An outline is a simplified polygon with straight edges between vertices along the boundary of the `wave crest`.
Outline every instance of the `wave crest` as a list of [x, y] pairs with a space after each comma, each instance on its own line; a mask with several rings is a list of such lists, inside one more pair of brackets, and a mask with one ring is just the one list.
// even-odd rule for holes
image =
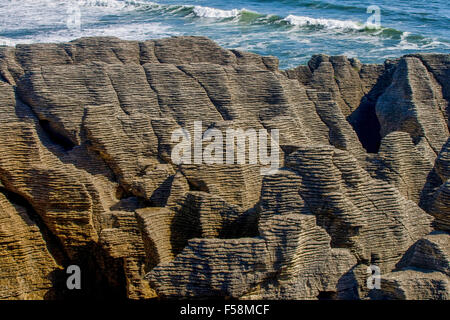
[[182, 17], [198, 18], [200, 19], [205, 18], [216, 21], [230, 23], [254, 24], [259, 25], [266, 24], [283, 28], [287, 27], [294, 30], [299, 28], [333, 30], [337, 32], [363, 32], [370, 35], [399, 40], [403, 32], [395, 29], [383, 27], [377, 27], [374, 25], [358, 21], [334, 19], [330, 18], [314, 18], [307, 16], [289, 15], [285, 17], [271, 14], [263, 14], [249, 10], [244, 8], [240, 9], [235, 8], [228, 10], [205, 6], [181, 4], [179, 5], [160, 4], [152, 1], [140, 0], [79, 0], [79, 5], [105, 8], [109, 8], [115, 10], [132, 10], [134, 9], [145, 10], [153, 14], [172, 15]]
[[313, 18], [305, 16], [300, 16], [290, 15], [282, 20], [292, 25], [299, 26], [316, 26], [323, 27], [329, 29], [342, 29], [361, 30], [365, 28], [365, 25], [361, 23], [349, 20], [326, 19], [322, 18]]
[[240, 9], [224, 10], [215, 8], [199, 6], [195, 6], [194, 8], [193, 6], [193, 12], [195, 16], [205, 18], [217, 18], [221, 19], [226, 18], [233, 18], [239, 16], [245, 9], [238, 10]]

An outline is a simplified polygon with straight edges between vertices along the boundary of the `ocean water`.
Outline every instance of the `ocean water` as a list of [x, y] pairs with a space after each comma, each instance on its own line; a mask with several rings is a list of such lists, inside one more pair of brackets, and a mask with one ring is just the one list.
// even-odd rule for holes
[[[157, 0], [153, 1], [139, 0], [69, 0], [63, 1], [41, 0], [0, 0], [0, 44], [13, 45], [21, 43], [52, 42], [62, 42], [85, 36], [116, 36], [123, 39], [142, 40], [181, 35], [198, 35], [207, 36], [227, 48], [250, 51], [260, 54], [278, 56], [281, 68], [289, 68], [306, 63], [313, 54], [320, 53], [358, 57], [363, 63], [381, 63], [386, 59], [414, 52], [433, 52], [450, 53], [450, 2], [446, 0], [377, 0], [277, 0], [239, 0], [220, 1], [216, 0]], [[378, 6], [368, 12], [369, 6]]]

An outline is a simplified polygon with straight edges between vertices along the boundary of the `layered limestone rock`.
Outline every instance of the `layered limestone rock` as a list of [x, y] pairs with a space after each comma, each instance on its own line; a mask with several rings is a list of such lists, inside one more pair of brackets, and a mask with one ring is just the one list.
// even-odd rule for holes
[[375, 298], [390, 299], [435, 299], [446, 300], [450, 299], [449, 291], [450, 287], [449, 277], [450, 273], [450, 239], [447, 233], [440, 232], [435, 232], [417, 241], [407, 252], [397, 265], [397, 270], [391, 273], [384, 275], [381, 280], [381, 290], [375, 290], [371, 293]]
[[430, 214], [436, 217], [435, 224], [437, 229], [448, 231], [450, 230], [450, 137], [440, 151], [435, 163], [435, 175], [433, 175], [433, 179], [430, 179], [430, 185], [434, 188], [430, 189], [435, 191], [429, 198], [428, 206]]
[[[307, 65], [290, 70], [278, 70], [278, 59], [223, 48], [204, 37], [178, 37], [140, 42], [101, 37], [79, 39], [68, 43], [20, 45], [0, 48], [0, 299], [55, 299], [75, 296], [144, 299], [159, 297], [230, 297], [242, 299], [356, 299], [360, 298], [449, 299], [448, 270], [450, 187], [449, 147], [450, 55], [417, 54], [386, 61], [384, 65], [364, 65], [357, 60], [316, 54]], [[279, 142], [268, 139], [269, 153], [277, 157], [278, 171], [263, 176], [268, 163], [252, 162], [250, 152], [244, 151], [245, 161], [237, 163], [239, 144], [231, 153], [233, 161], [194, 162], [194, 148], [189, 163], [176, 162], [171, 155], [178, 142], [171, 137], [177, 131], [195, 138], [195, 122], [201, 122], [201, 132], [211, 129], [224, 134], [214, 153], [227, 154], [227, 129], [270, 133], [279, 130]], [[80, 265], [84, 288], [79, 293], [69, 292], [65, 286], [68, 265]], [[367, 266], [377, 265], [382, 273], [381, 290], [369, 290], [366, 285]], [[199, 142], [204, 149], [211, 141]]]
[[427, 156], [419, 146], [414, 145], [410, 135], [405, 132], [396, 131], [389, 134], [381, 140], [380, 148], [378, 153], [374, 155], [369, 155], [366, 160], [367, 164], [366, 169], [373, 177], [387, 182], [395, 186], [406, 198], [415, 202], [419, 203], [423, 192], [426, 192], [429, 188], [427, 182], [428, 177], [433, 168], [433, 164]]
[[2, 271], [2, 275], [0, 279], [0, 299], [36, 299], [51, 298], [53, 290], [52, 273], [62, 268], [58, 262], [59, 258], [57, 251], [51, 251], [57, 244], [49, 243], [48, 235], [45, 231], [40, 229], [39, 225], [32, 218], [26, 208], [14, 204], [12, 199], [7, 197], [2, 191], [0, 194], [0, 266]]
[[376, 105], [376, 110], [381, 126], [381, 135], [385, 136], [389, 133], [395, 131], [403, 131], [409, 133], [416, 145], [423, 140], [427, 148], [430, 148], [437, 154], [447, 139], [448, 134], [447, 117], [448, 102], [443, 97], [443, 88], [419, 58], [407, 56], [399, 60], [393, 75], [391, 84], [379, 98]]

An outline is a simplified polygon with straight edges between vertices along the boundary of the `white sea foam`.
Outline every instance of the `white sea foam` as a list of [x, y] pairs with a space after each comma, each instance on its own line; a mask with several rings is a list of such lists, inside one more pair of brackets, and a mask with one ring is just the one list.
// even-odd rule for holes
[[62, 30], [54, 32], [44, 33], [40, 33], [31, 37], [26, 37], [10, 39], [0, 37], [0, 45], [14, 46], [17, 44], [44, 43], [52, 43], [65, 42], [83, 37], [102, 36], [112, 36], [127, 40], [143, 40], [166, 37], [181, 35], [171, 27], [160, 23], [135, 23], [133, 24], [112, 26], [108, 26], [104, 28], [99, 27], [93, 28], [85, 28], [78, 32], [71, 32], [66, 30]]
[[366, 27], [361, 23], [349, 20], [326, 19], [322, 18], [314, 18], [303, 16], [290, 15], [283, 19], [283, 20], [287, 22], [292, 25], [299, 26], [320, 26], [329, 29], [347, 29], [360, 30]]
[[153, 5], [160, 6], [157, 4], [152, 2], [133, 0], [117, 1], [119, 0], [74, 0], [76, 1], [71, 1], [75, 4], [77, 4], [83, 7], [99, 7], [117, 9], [123, 9], [128, 7], [132, 8], [137, 7], [143, 5]]
[[241, 15], [243, 11], [249, 11], [244, 9], [240, 9], [224, 10], [215, 8], [199, 6], [195, 6], [193, 9], [193, 13], [198, 17], [207, 18], [216, 18], [220, 19], [237, 17], [237, 16]]
[[15, 46], [16, 43], [10, 39], [6, 38], [0, 37], [0, 46]]
[[55, 8], [62, 5], [66, 6], [70, 5], [75, 6], [77, 5], [83, 7], [98, 7], [109, 8], [122, 9], [126, 7], [134, 7], [144, 5], [159, 5], [156, 3], [147, 1], [135, 0], [121, 0], [123, 1], [115, 0], [62, 0], [58, 1], [52, 0], [8, 0], [2, 5], [9, 6], [16, 6], [20, 7], [23, 5], [32, 5], [36, 7], [45, 8]]
[[142, 40], [179, 35], [179, 33], [170, 26], [157, 22], [147, 22], [145, 23], [135, 23], [131, 24], [114, 26], [110, 26], [103, 28], [87, 28], [83, 29], [81, 36], [94, 36], [98, 35], [107, 36], [113, 36], [118, 37], [122, 39], [129, 40]]

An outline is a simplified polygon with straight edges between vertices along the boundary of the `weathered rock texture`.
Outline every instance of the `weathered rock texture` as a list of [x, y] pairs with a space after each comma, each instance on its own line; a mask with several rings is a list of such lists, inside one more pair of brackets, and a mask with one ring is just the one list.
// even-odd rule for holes
[[[244, 299], [356, 299], [360, 298], [449, 299], [450, 165], [449, 108], [450, 96], [450, 55], [410, 55], [378, 65], [363, 65], [356, 59], [317, 55], [305, 66], [280, 72], [276, 58], [224, 49], [202, 37], [180, 37], [145, 42], [125, 41], [114, 38], [84, 38], [69, 43], [21, 45], [0, 48], [0, 299], [15, 299], [89, 297], [117, 297], [139, 299], [158, 297], [230, 297]], [[178, 128], [192, 129], [198, 119], [206, 128], [280, 129], [280, 159], [282, 167], [275, 175], [261, 176], [259, 164], [173, 164], [171, 133]], [[81, 266], [83, 284], [80, 292], [67, 291], [65, 267], [73, 264]], [[367, 266], [377, 265], [382, 272], [381, 290], [366, 288]]]

